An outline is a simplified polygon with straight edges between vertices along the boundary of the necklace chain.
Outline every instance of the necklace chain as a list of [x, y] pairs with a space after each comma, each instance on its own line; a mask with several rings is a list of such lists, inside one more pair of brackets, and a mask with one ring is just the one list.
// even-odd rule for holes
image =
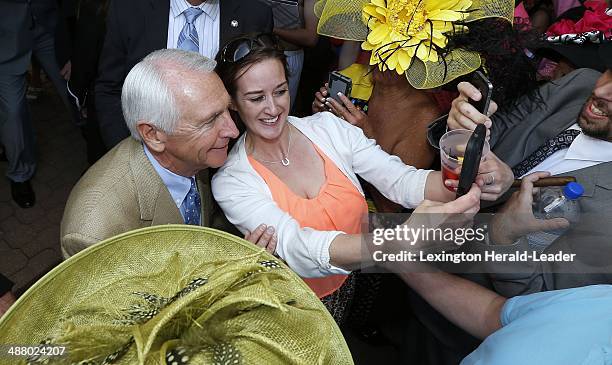
[[[291, 127], [288, 125], [289, 130], [288, 145], [287, 153], [285, 155], [283, 152], [283, 158], [279, 161], [271, 161], [258, 158], [259, 161], [270, 164], [276, 164], [280, 163], [284, 166], [288, 166], [290, 165], [290, 161], [288, 157], [290, 153], [292, 138]], [[253, 154], [255, 157], [255, 148], [253, 145]]]

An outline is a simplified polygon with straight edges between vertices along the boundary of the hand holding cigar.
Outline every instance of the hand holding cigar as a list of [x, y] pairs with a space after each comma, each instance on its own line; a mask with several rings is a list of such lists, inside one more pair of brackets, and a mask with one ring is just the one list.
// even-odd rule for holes
[[[570, 182], [576, 182], [576, 178], [572, 176], [564, 176], [560, 177], [549, 177], [541, 178], [533, 183], [533, 187], [541, 187], [560, 186], [564, 186]], [[513, 188], [520, 188], [522, 180], [520, 179], [515, 179], [511, 186]]]

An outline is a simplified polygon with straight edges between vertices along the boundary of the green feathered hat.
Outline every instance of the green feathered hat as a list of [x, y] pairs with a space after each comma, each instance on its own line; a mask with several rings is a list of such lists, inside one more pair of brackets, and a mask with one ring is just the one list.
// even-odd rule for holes
[[65, 261], [32, 286], [0, 320], [0, 364], [169, 364], [353, 364], [350, 353], [338, 327], [321, 302], [299, 277], [281, 261], [253, 244], [234, 236], [212, 229], [181, 225], [167, 225], [136, 230], [104, 241], [85, 250]]

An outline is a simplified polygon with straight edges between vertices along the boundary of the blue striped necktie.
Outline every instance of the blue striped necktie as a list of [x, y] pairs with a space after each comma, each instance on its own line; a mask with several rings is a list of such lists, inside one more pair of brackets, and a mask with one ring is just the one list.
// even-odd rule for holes
[[198, 34], [196, 28], [194, 24], [195, 20], [203, 13], [203, 9], [190, 7], [186, 9], [183, 13], [186, 19], [186, 23], [180, 33], [178, 38], [177, 47], [179, 49], [190, 51], [199, 52], [199, 39]]
[[184, 209], [184, 218], [185, 224], [192, 225], [200, 225], [200, 217], [201, 203], [199, 193], [196, 185], [195, 178], [191, 178], [191, 187], [182, 204]]

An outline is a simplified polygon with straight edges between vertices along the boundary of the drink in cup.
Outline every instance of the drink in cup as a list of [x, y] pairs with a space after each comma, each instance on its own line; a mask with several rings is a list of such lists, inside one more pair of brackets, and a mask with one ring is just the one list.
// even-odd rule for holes
[[[442, 136], [439, 142], [440, 150], [442, 174], [443, 184], [446, 179], [459, 180], [459, 176], [467, 144], [472, 134], [472, 131], [464, 129], [456, 129], [448, 132]], [[481, 161], [484, 159], [490, 150], [489, 144], [485, 140], [482, 153]], [[454, 188], [446, 186], [449, 190], [454, 191]]]

